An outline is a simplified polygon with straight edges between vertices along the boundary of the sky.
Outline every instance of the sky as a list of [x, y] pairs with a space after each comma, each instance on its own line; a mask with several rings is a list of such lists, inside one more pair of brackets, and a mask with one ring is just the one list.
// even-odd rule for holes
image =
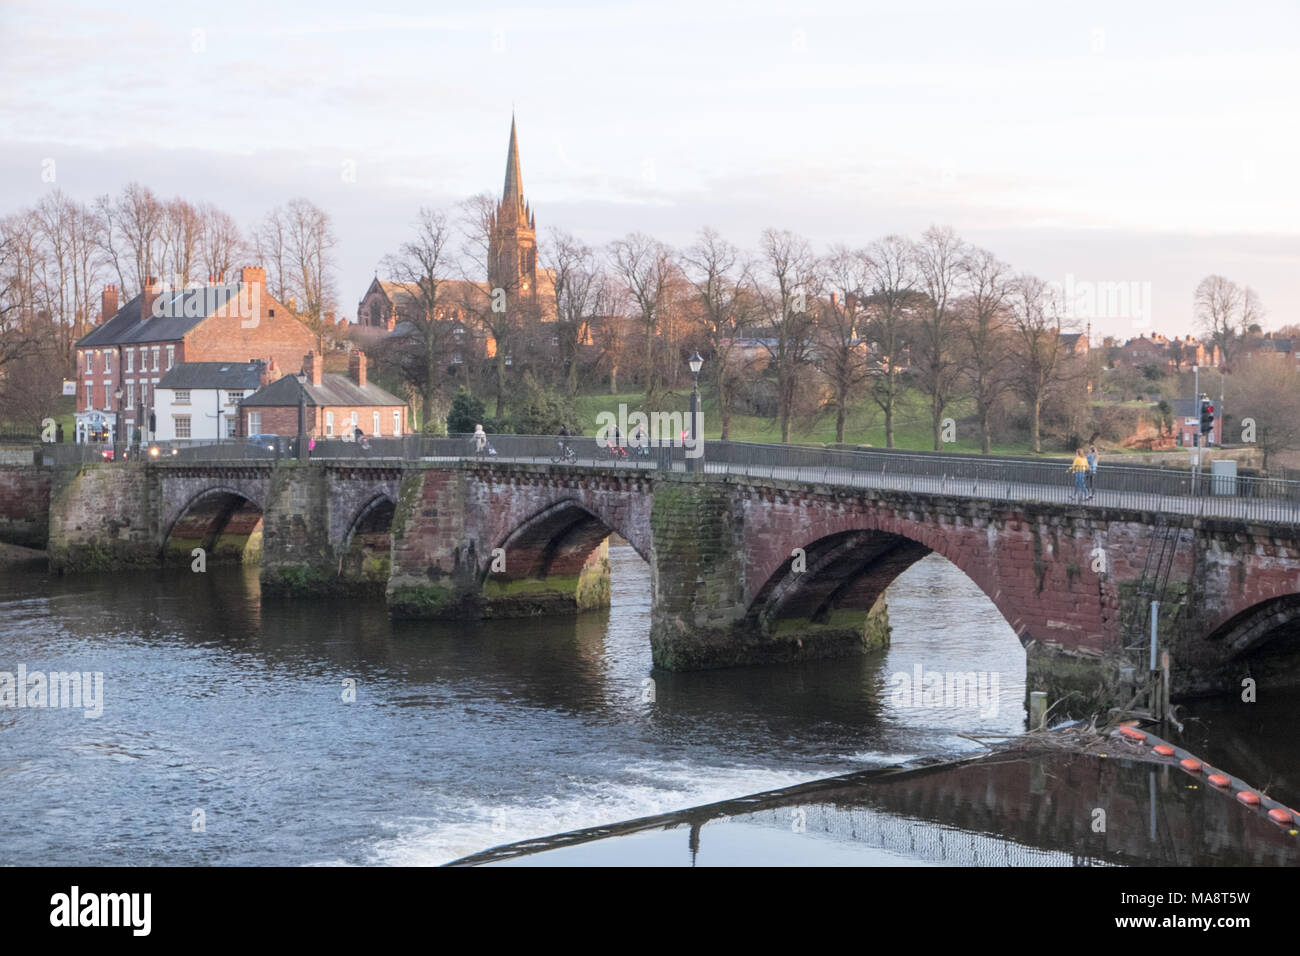
[[501, 191], [511, 113], [517, 115], [524, 187], [542, 236], [557, 226], [598, 245], [635, 230], [683, 247], [706, 224], [749, 249], [769, 225], [802, 233], [820, 250], [944, 224], [1012, 264], [1074, 292], [1073, 322], [1100, 335], [1192, 331], [1192, 293], [1202, 277], [1217, 272], [1258, 291], [1268, 329], [1300, 321], [1300, 3], [1284, 3], [768, 2], [571, 3], [558, 5], [314, 2], [93, 4], [45, 0], [0, 0], [0, 216], [30, 205], [54, 188], [85, 201], [138, 180], [161, 195], [216, 202], [250, 230], [268, 209], [301, 195], [331, 213], [339, 236], [337, 281], [342, 314], [351, 315], [384, 256], [406, 240], [421, 205], [446, 208], [475, 193]]

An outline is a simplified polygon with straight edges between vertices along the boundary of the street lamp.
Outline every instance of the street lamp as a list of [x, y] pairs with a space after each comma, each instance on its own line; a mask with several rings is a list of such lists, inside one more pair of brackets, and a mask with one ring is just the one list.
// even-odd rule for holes
[[[692, 450], [699, 448], [699, 437], [697, 427], [700, 405], [698, 384], [699, 374], [704, 361], [696, 350], [687, 361], [693, 375], [693, 387], [690, 402], [690, 432], [692, 440]], [[687, 457], [686, 461], [688, 471], [698, 470], [699, 457]]]
[[114, 454], [114, 460], [119, 460], [118, 448], [121, 438], [122, 421], [121, 410], [121, 404], [123, 396], [123, 389], [119, 386], [114, 390], [115, 406]]

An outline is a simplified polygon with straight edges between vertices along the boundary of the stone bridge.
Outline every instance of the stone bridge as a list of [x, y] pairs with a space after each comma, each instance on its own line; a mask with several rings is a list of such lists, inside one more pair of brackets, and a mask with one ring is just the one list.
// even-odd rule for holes
[[[1118, 699], [1124, 667], [1139, 656], [1123, 652], [1135, 588], [1157, 536], [1156, 514], [1120, 500], [1096, 505], [986, 497], [945, 486], [923, 490], [717, 468], [695, 473], [594, 463], [558, 467], [526, 460], [119, 463], [55, 469], [49, 480], [49, 559], [60, 571], [189, 564], [197, 547], [211, 560], [260, 560], [264, 590], [293, 593], [362, 589], [384, 594], [395, 617], [471, 618], [576, 612], [608, 604], [607, 538], [619, 534], [649, 563], [652, 590], [651, 643], [656, 666], [684, 670], [852, 654], [889, 639], [883, 593], [900, 572], [935, 552], [966, 573], [1001, 612], [1027, 650], [1031, 688], [1103, 702]], [[1231, 692], [1246, 675], [1292, 681], [1297, 675], [1295, 639], [1300, 632], [1300, 525], [1201, 515], [1184, 522], [1173, 557], [1161, 640], [1175, 658], [1175, 689], [1182, 694]]]

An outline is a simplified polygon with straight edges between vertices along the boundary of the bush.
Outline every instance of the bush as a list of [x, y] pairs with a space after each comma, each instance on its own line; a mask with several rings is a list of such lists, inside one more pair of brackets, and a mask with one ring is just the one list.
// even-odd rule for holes
[[485, 406], [483, 401], [472, 396], [465, 390], [461, 388], [454, 397], [446, 421], [447, 434], [461, 434], [474, 432], [476, 425], [483, 424], [486, 431], [495, 431], [495, 428], [489, 427], [490, 423], [485, 416]]

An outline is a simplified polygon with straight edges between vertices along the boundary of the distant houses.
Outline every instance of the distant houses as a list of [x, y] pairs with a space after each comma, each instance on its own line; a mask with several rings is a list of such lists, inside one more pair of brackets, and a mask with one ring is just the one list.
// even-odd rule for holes
[[312, 350], [303, 357], [301, 372], [285, 375], [245, 397], [240, 404], [240, 434], [247, 436], [265, 434], [292, 436], [299, 434], [299, 415], [303, 434], [316, 439], [342, 438], [350, 441], [359, 429], [367, 437], [400, 437], [407, 434], [406, 402], [367, 380], [367, 358], [361, 350], [352, 350], [348, 376], [324, 373], [322, 356]]
[[247, 363], [221, 362], [186, 362], [178, 364], [162, 378], [156, 390], [154, 411], [155, 425], [150, 428], [152, 438], [159, 441], [229, 439], [239, 436], [240, 413], [239, 407], [244, 398], [270, 382], [276, 368], [274, 361], [255, 360]]
[[[108, 440], [131, 440], [138, 434], [145, 442], [157, 438], [158, 407], [155, 393], [165, 375], [182, 362], [243, 362], [266, 358], [291, 368], [314, 343], [314, 335], [290, 309], [267, 293], [265, 268], [245, 267], [238, 283], [228, 284], [210, 280], [207, 286], [165, 290], [155, 278], [146, 281], [144, 291], [119, 307], [117, 286], [108, 285], [103, 292], [102, 313], [106, 320], [75, 343], [77, 367], [76, 437], [79, 442], [92, 435], [107, 435]], [[116, 435], [120, 417], [123, 435]]]

